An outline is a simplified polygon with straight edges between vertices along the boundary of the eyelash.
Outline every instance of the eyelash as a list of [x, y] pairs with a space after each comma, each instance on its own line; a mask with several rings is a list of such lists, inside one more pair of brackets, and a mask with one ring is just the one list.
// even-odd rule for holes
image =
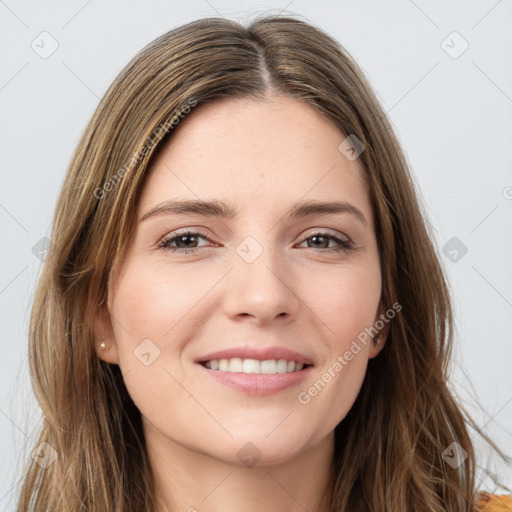
[[[169, 244], [175, 242], [181, 237], [189, 235], [197, 236], [198, 235], [203, 238], [209, 240], [208, 236], [204, 233], [199, 231], [183, 231], [173, 236], [162, 239], [157, 245], [160, 248], [174, 252], [178, 251], [187, 254], [191, 254], [204, 247], [185, 249], [170, 246]], [[338, 237], [333, 235], [329, 232], [321, 231], [313, 233], [304, 239], [301, 243], [311, 238], [318, 236], [329, 238], [341, 245], [339, 247], [320, 249], [317, 252], [329, 252], [327, 253], [336, 252], [334, 253], [353, 250], [355, 249], [351, 241], [341, 239]]]

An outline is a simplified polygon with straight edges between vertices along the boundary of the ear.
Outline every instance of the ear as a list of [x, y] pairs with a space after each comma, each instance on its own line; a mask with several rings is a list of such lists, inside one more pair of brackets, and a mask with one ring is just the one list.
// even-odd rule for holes
[[[104, 304], [97, 309], [94, 318], [95, 343], [94, 344], [95, 350], [99, 358], [108, 363], [114, 364], [118, 364], [118, 353], [117, 346], [112, 325], [111, 317], [107, 307]], [[105, 348], [100, 347], [103, 340]]]
[[380, 352], [383, 348], [386, 342], [388, 336], [390, 325], [390, 319], [385, 315], [386, 310], [381, 299], [377, 313], [375, 317], [373, 325], [378, 329], [378, 332], [372, 340], [370, 349], [369, 354], [369, 359], [376, 357]]

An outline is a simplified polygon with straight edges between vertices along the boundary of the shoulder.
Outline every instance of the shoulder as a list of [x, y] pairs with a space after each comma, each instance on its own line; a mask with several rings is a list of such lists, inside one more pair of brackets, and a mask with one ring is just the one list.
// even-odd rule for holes
[[512, 495], [496, 495], [485, 492], [479, 492], [476, 509], [477, 512], [512, 512]]

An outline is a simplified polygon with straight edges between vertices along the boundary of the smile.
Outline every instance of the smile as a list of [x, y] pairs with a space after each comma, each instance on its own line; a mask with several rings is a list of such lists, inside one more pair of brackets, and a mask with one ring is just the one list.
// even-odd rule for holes
[[262, 360], [247, 358], [243, 359], [237, 357], [228, 359], [214, 359], [202, 363], [206, 368], [217, 371], [221, 371], [234, 373], [257, 374], [263, 374], [270, 375], [278, 373], [291, 373], [299, 371], [308, 366], [296, 361], [283, 359], [274, 359]]

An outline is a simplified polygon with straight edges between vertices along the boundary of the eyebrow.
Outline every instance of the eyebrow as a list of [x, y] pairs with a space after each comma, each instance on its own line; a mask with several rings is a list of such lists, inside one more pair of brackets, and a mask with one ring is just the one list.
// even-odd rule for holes
[[[215, 200], [210, 201], [192, 200], [168, 200], [156, 205], [145, 213], [140, 220], [141, 222], [151, 217], [170, 214], [190, 214], [208, 217], [235, 218], [238, 212], [236, 208], [221, 201]], [[353, 215], [363, 224], [367, 225], [368, 222], [361, 210], [354, 205], [345, 201], [334, 201], [330, 202], [312, 201], [306, 201], [295, 204], [284, 218], [286, 220], [297, 218], [302, 218], [322, 214], [329, 214], [348, 213]]]

